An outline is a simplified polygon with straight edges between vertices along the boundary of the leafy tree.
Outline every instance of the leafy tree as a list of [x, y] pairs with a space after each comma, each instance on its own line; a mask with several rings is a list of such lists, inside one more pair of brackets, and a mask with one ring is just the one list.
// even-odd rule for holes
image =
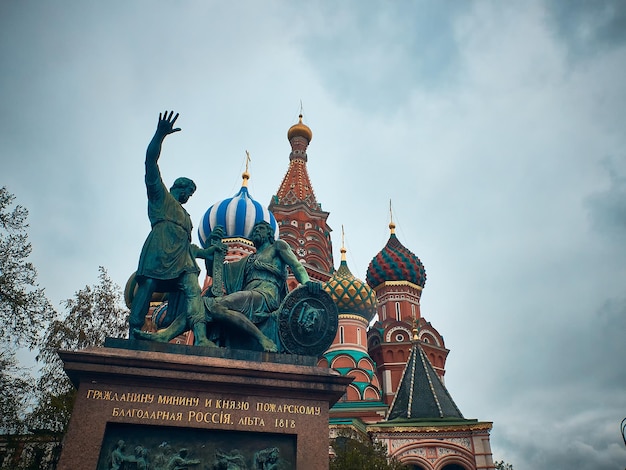
[[332, 445], [336, 455], [330, 459], [330, 470], [405, 470], [408, 468], [393, 458], [389, 459], [387, 453], [387, 449], [385, 445], [379, 442], [372, 442], [370, 441], [362, 442], [356, 439], [344, 436], [339, 436], [333, 440]]
[[26, 409], [31, 387], [28, 378], [23, 369], [18, 367], [14, 352], [7, 348], [1, 348], [0, 353], [0, 433], [12, 434], [23, 432], [24, 428], [23, 419]]
[[0, 187], [0, 323], [3, 327], [0, 331], [0, 339], [3, 345], [11, 343], [18, 345], [24, 345], [32, 349], [37, 344], [40, 333], [45, 326], [48, 319], [54, 317], [54, 309], [46, 297], [43, 288], [39, 287], [36, 281], [37, 272], [32, 263], [27, 260], [32, 251], [32, 247], [28, 240], [26, 219], [28, 215], [27, 209], [20, 205], [12, 206], [15, 196], [9, 193], [6, 187]]
[[0, 404], [0, 431], [6, 433], [18, 433], [23, 431], [23, 418], [32, 398], [29, 371], [19, 367], [16, 358], [16, 353], [20, 347], [35, 348], [48, 319], [54, 317], [54, 310], [44, 293], [36, 282], [36, 271], [32, 263], [27, 260], [32, 250], [26, 230], [28, 211], [22, 206], [14, 204], [15, 197], [4, 187], [0, 187], [0, 325]]
[[68, 313], [65, 318], [52, 321], [43, 339], [37, 359], [43, 363], [42, 373], [37, 384], [38, 404], [26, 421], [30, 429], [45, 430], [56, 432], [64, 432], [69, 421], [75, 396], [75, 389], [64, 372], [57, 350], [76, 350], [96, 346], [102, 346], [106, 337], [110, 336], [119, 337], [124, 336], [128, 330], [128, 311], [123, 305], [122, 289], [112, 281], [104, 267], [99, 267], [99, 283], [94, 286], [86, 286], [77, 292], [74, 297], [62, 302]]
[[512, 465], [503, 461], [496, 461], [495, 463], [494, 461], [495, 468], [498, 470], [514, 470]]

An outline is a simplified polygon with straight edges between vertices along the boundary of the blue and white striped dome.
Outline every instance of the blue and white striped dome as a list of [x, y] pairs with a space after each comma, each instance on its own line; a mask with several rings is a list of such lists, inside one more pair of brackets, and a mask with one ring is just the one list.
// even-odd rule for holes
[[207, 210], [202, 219], [198, 231], [200, 242], [204, 248], [208, 247], [207, 243], [211, 232], [216, 226], [220, 225], [225, 228], [226, 238], [243, 238], [250, 239], [250, 235], [253, 227], [258, 221], [267, 221], [275, 231], [275, 239], [279, 238], [278, 224], [273, 214], [250, 196], [244, 178], [244, 184], [235, 196], [216, 203]]

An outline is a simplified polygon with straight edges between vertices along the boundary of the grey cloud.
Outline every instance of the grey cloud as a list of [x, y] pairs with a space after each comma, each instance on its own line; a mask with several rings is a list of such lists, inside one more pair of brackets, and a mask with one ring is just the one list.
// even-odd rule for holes
[[[596, 38], [581, 44], [592, 59], [582, 67], [565, 70], [561, 35], [555, 43], [555, 23], [545, 21], [546, 3], [421, 1], [415, 2], [245, 2], [232, 8], [216, 2], [152, 3], [73, 4], [73, 9], [26, 1], [1, 4], [0, 22], [0, 93], [6, 110], [0, 116], [0, 144], [5, 182], [29, 210], [34, 262], [50, 295], [63, 300], [94, 277], [98, 265], [105, 265], [116, 282], [123, 284], [135, 267], [148, 228], [142, 158], [158, 114], [165, 105], [181, 112], [181, 133], [167, 141], [160, 167], [168, 183], [182, 174], [194, 177], [199, 189], [187, 206], [195, 224], [211, 204], [238, 191], [245, 149], [252, 151], [251, 193], [261, 203], [269, 201], [288, 166], [287, 128], [296, 122], [300, 98], [313, 133], [308, 166], [318, 201], [329, 211], [337, 264], [340, 227], [345, 224], [350, 269], [363, 280], [369, 261], [388, 239], [388, 204], [391, 197], [400, 240], [423, 260], [429, 275], [421, 312], [444, 335], [451, 350], [445, 380], [466, 417], [495, 421], [492, 442], [495, 458], [508, 460], [519, 470], [558, 468], [623, 468], [626, 455], [617, 428], [626, 407], [624, 360], [624, 210], [626, 169], [623, 165], [624, 51], [617, 33], [611, 43]], [[562, 21], [571, 23], [589, 21], [582, 12], [593, 7], [590, 1]], [[613, 28], [620, 17], [600, 16], [606, 28], [594, 28], [594, 37]], [[596, 161], [604, 155], [615, 155], [600, 172]], [[592, 55], [601, 46], [611, 54]], [[570, 5], [554, 2], [553, 11]]]
[[[623, 455], [623, 442], [620, 443], [619, 428], [619, 421], [612, 426], [610, 430], [605, 430], [604, 421], [597, 419], [591, 419], [574, 426], [570, 425], [566, 428], [553, 429], [558, 435], [548, 440], [539, 440], [536, 435], [518, 436], [505, 440], [507, 448], [512, 449], [509, 459], [513, 462], [521, 462], [514, 468], [531, 469], [559, 469], [574, 468], [578, 470], [613, 470], [624, 466]], [[594, 443], [583, 440], [588, 436], [594, 436]]]
[[606, 235], [622, 242], [626, 234], [626, 169], [622, 169], [618, 166], [620, 162], [616, 159], [604, 159], [604, 166], [609, 181], [607, 187], [588, 196], [585, 202], [589, 212], [589, 216], [594, 229]]
[[[327, 88], [333, 91], [334, 98], [361, 110], [391, 113], [407, 104], [411, 91], [418, 85], [427, 89], [436, 90], [456, 83], [459, 53], [454, 32], [454, 20], [470, 8], [469, 2], [448, 2], [444, 5], [433, 2], [422, 1], [409, 3], [388, 3], [370, 2], [316, 3], [306, 16], [307, 25], [303, 29], [300, 40], [314, 69]], [[342, 24], [333, 28], [333, 23]]]
[[621, 0], [597, 0], [593, 1], [579, 0], [570, 0], [566, 2], [548, 1], [544, 2], [549, 13], [548, 17], [562, 41], [566, 44], [572, 57], [577, 58], [587, 57], [601, 50], [622, 46], [626, 41], [626, 4]]
[[[497, 385], [499, 391], [494, 419], [494, 448], [520, 469], [574, 468], [588, 470], [609, 470], [623, 466], [624, 452], [618, 425], [625, 415], [626, 403], [626, 376], [622, 361], [626, 354], [626, 343], [623, 336], [626, 329], [626, 296], [596, 301], [598, 308], [583, 315], [570, 308], [570, 317], [550, 325], [535, 320], [524, 334], [526, 342], [513, 348], [501, 347], [501, 354], [508, 358], [512, 374], [507, 378], [504, 373], [497, 374], [500, 381], [506, 380], [510, 383]], [[595, 292], [579, 292], [580, 296], [593, 296]], [[515, 349], [523, 354], [512, 354]]]

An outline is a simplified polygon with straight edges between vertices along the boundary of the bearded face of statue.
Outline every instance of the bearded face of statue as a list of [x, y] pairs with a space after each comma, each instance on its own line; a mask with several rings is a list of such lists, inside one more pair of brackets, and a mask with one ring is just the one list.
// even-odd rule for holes
[[252, 231], [251, 237], [253, 242], [254, 246], [258, 248], [267, 242], [269, 242], [271, 238], [271, 228], [266, 224], [260, 223], [255, 225]]
[[190, 178], [181, 177], [176, 179], [173, 185], [170, 189], [170, 191], [175, 198], [182, 204], [186, 203], [189, 199], [194, 193], [196, 189], [196, 185]]

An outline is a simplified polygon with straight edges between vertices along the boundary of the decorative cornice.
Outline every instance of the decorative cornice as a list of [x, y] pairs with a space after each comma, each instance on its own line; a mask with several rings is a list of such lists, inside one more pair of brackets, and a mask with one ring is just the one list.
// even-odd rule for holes
[[366, 325], [368, 324], [367, 320], [363, 317], [358, 315], [340, 313], [339, 315], [339, 319], [350, 319], [357, 320]]
[[236, 238], [224, 238], [221, 242], [228, 244], [236, 243], [240, 243], [254, 247], [254, 245], [252, 241], [245, 238], [242, 238], [238, 237]]
[[[296, 213], [299, 211], [304, 211], [308, 217], [317, 219], [325, 221], [330, 214], [330, 212], [324, 211], [320, 208], [313, 209], [308, 205], [304, 202], [300, 201], [292, 204], [284, 204], [273, 199], [271, 203], [267, 206], [272, 212], [276, 211], [276, 212], [280, 211], [285, 214], [289, 214]], [[277, 198], [276, 194], [274, 197]]]
[[381, 287], [390, 286], [408, 286], [419, 290], [421, 291], [424, 289], [420, 286], [415, 284], [408, 281], [401, 280], [399, 281], [385, 281], [374, 288], [375, 291], [378, 291]]
[[448, 432], [479, 431], [491, 431], [493, 424], [492, 422], [474, 422], [454, 424], [443, 423], [440, 425], [429, 422], [421, 426], [408, 422], [403, 425], [389, 425], [379, 424], [367, 426], [368, 432], [383, 433], [395, 434], [398, 433], [417, 433], [422, 434]]

